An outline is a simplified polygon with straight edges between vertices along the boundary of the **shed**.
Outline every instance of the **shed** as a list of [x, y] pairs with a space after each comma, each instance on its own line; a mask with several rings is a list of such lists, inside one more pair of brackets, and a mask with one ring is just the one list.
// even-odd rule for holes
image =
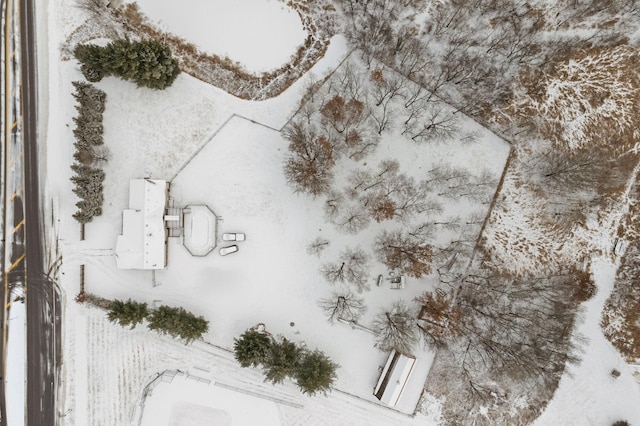
[[397, 404], [408, 381], [416, 361], [414, 356], [402, 354], [394, 349], [390, 354], [374, 389], [374, 396], [382, 402], [392, 407]]

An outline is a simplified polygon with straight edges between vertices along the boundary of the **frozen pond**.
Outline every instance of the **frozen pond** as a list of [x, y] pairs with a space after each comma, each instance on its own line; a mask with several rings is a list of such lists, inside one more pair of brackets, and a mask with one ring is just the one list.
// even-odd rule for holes
[[194, 0], [172, 1], [138, 0], [138, 4], [142, 13], [163, 30], [173, 33], [193, 43], [205, 52], [227, 57], [240, 63], [251, 72], [268, 71], [277, 68], [286, 63], [304, 41], [307, 35], [303, 28], [299, 15], [282, 1], [276, 0]]

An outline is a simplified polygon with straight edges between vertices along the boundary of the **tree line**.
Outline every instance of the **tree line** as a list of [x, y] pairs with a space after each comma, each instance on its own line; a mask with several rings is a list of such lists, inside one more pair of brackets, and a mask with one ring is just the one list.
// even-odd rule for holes
[[107, 316], [110, 321], [118, 324], [124, 327], [128, 326], [132, 329], [146, 320], [148, 329], [155, 331], [161, 334], [166, 334], [172, 337], [182, 339], [187, 343], [200, 338], [208, 331], [208, 321], [204, 317], [195, 315], [181, 307], [176, 308], [162, 305], [155, 309], [149, 309], [146, 303], [135, 302], [130, 299], [126, 301], [122, 301], [116, 299], [109, 304]]
[[287, 378], [293, 379], [304, 394], [314, 395], [320, 393], [325, 394], [330, 391], [336, 377], [336, 370], [339, 366], [331, 361], [324, 353], [318, 350], [309, 350], [283, 337], [275, 338], [265, 332], [250, 329], [234, 340], [234, 354], [236, 359], [242, 367], [262, 367], [265, 376], [265, 380], [275, 384], [281, 383]]
[[72, 217], [81, 224], [91, 222], [93, 218], [102, 214], [103, 197], [103, 182], [106, 174], [99, 166], [108, 160], [110, 151], [104, 146], [103, 135], [103, 126], [102, 122], [106, 99], [106, 93], [88, 83], [76, 81], [72, 83], [75, 88], [74, 97], [77, 103], [75, 107], [79, 115], [73, 118], [75, 125], [73, 132], [75, 137], [74, 145], [75, 149], [74, 157], [75, 161], [71, 168], [75, 174], [70, 178], [75, 186], [73, 191], [81, 200], [75, 204], [79, 209]]
[[155, 89], [164, 89], [172, 85], [180, 72], [177, 60], [172, 57], [170, 48], [159, 41], [153, 40], [132, 41], [127, 39], [120, 39], [111, 42], [105, 46], [100, 46], [93, 44], [79, 44], [74, 50], [74, 55], [81, 63], [81, 70], [86, 79], [91, 82], [100, 82], [103, 77], [113, 75], [122, 79], [133, 81], [139, 87], [145, 87]]

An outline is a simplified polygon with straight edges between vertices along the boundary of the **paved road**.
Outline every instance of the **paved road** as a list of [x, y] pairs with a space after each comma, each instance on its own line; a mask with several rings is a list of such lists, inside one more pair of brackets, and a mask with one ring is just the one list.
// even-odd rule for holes
[[60, 356], [60, 300], [55, 284], [44, 276], [43, 261], [42, 225], [40, 211], [38, 164], [37, 103], [37, 78], [36, 47], [33, 0], [19, 0], [21, 36], [20, 50], [21, 64], [21, 92], [23, 123], [24, 211], [25, 226], [26, 264], [27, 342], [27, 426], [42, 426], [55, 425], [57, 417], [55, 404]]

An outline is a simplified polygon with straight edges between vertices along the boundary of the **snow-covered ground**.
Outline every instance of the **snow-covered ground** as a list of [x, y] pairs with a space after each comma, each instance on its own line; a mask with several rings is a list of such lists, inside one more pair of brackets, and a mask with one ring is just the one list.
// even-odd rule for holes
[[[291, 193], [281, 172], [288, 145], [278, 131], [296, 111], [308, 75], [277, 97], [263, 102], [242, 101], [183, 74], [164, 92], [135, 88], [132, 84], [108, 77], [97, 85], [106, 92], [105, 143], [113, 155], [106, 167], [104, 214], [87, 225], [87, 240], [79, 241], [79, 227], [70, 216], [75, 210], [69, 179], [72, 156], [73, 101], [71, 81], [83, 79], [74, 61], [60, 62], [59, 44], [83, 19], [71, 0], [49, 4], [49, 126], [47, 131], [45, 204], [53, 209], [52, 235], [57, 234], [62, 259], [61, 284], [65, 290], [63, 391], [58, 407], [66, 425], [120, 425], [142, 416], [143, 424], [170, 424], [175, 413], [190, 413], [193, 425], [208, 424], [207, 419], [237, 422], [230, 401], [255, 401], [276, 425], [369, 425], [436, 424], [438, 403], [433, 402], [429, 418], [419, 414], [414, 418], [377, 403], [371, 393], [387, 355], [374, 349], [371, 334], [341, 324], [329, 325], [316, 303], [332, 290], [317, 273], [318, 260], [303, 253], [307, 244], [321, 231], [324, 221], [320, 201]], [[169, 246], [169, 268], [156, 273], [117, 270], [113, 250], [121, 225], [121, 210], [127, 207], [129, 179], [143, 177], [172, 180], [171, 194], [177, 206], [205, 203], [219, 216], [218, 236], [225, 232], [246, 232], [238, 253], [221, 258], [216, 251], [203, 258], [192, 257], [181, 245]], [[281, 65], [304, 37], [296, 14], [276, 0], [193, 2], [190, 10], [180, 2], [178, 13], [167, 9], [170, 2], [142, 1], [140, 9], [167, 29], [194, 39], [198, 45], [257, 69]], [[582, 332], [592, 338], [582, 364], [564, 378], [557, 394], [539, 424], [584, 424], [592, 418], [598, 421], [613, 420], [617, 408], [629, 421], [638, 421], [620, 397], [606, 408], [591, 404], [592, 413], [581, 409], [598, 386], [634, 398], [639, 389], [599, 333], [598, 320], [611, 270], [598, 277], [598, 285], [605, 288], [589, 304]], [[240, 333], [261, 321], [270, 332], [321, 350], [341, 365], [335, 390], [327, 397], [304, 397], [290, 381], [279, 387], [263, 383], [260, 371], [240, 368], [227, 350]], [[79, 265], [86, 265], [86, 291], [106, 297], [182, 306], [210, 320], [210, 332], [205, 338], [219, 347], [196, 343], [190, 346], [151, 333], [141, 327], [131, 330], [107, 323], [103, 312], [74, 304], [73, 297], [79, 291]], [[412, 413], [434, 354], [420, 348], [415, 354], [419, 361], [399, 410]], [[335, 68], [348, 52], [343, 37], [334, 37], [326, 55], [310, 72], [321, 77]], [[213, 381], [208, 385], [176, 376], [172, 384], [162, 382], [143, 400], [144, 387], [163, 370], [180, 370]], [[371, 315], [398, 296], [396, 290], [374, 286], [367, 296]], [[266, 25], [248, 37], [245, 3], [251, 3]], [[466, 147], [462, 152], [468, 163], [487, 164], [494, 151]], [[270, 64], [251, 51], [254, 39], [269, 40], [269, 58], [281, 62]], [[410, 298], [431, 287], [434, 280], [408, 280], [405, 297]], [[286, 42], [265, 38], [274, 28], [285, 31]], [[235, 36], [215, 32], [234, 22]], [[618, 367], [624, 374], [612, 383], [608, 371]], [[207, 21], [203, 24], [183, 18], [188, 13]], [[145, 400], [144, 412], [135, 407]]]
[[[106, 323], [103, 312], [87, 310], [72, 303], [79, 288], [79, 265], [86, 265], [86, 290], [107, 297], [183, 306], [212, 322], [207, 340], [224, 347], [231, 347], [234, 338], [247, 328], [263, 321], [273, 334], [282, 334], [297, 342], [322, 350], [341, 365], [336, 390], [343, 397], [326, 399], [302, 397], [291, 383], [285, 388], [289, 396], [305, 400], [303, 413], [281, 414], [281, 417], [306, 418], [329, 425], [340, 403], [370, 405], [398, 425], [412, 418], [394, 412], [377, 403], [371, 392], [378, 377], [378, 366], [383, 364], [387, 355], [374, 349], [371, 334], [342, 325], [330, 326], [316, 305], [319, 295], [330, 289], [308, 270], [318, 270], [307, 256], [299, 256], [314, 230], [307, 227], [308, 219], [321, 224], [318, 207], [307, 199], [290, 193], [281, 172], [287, 144], [276, 129], [283, 126], [296, 109], [304, 87], [302, 80], [277, 98], [258, 103], [240, 100], [183, 74], [167, 92], [143, 90], [109, 77], [98, 85], [107, 93], [107, 109], [104, 114], [105, 144], [113, 154], [106, 168], [104, 214], [87, 226], [86, 241], [79, 241], [78, 225], [70, 217], [76, 208], [69, 202], [70, 188], [68, 168], [72, 160], [72, 81], [82, 78], [74, 62], [59, 62], [56, 42], [65, 36], [52, 37], [51, 62], [58, 64], [50, 74], [50, 126], [48, 130], [47, 169], [60, 171], [51, 175], [46, 184], [47, 204], [52, 206], [62, 261], [61, 283], [68, 298], [64, 326], [65, 365], [62, 367], [65, 390], [60, 402], [60, 413], [65, 413], [65, 424], [122, 424], [133, 415], [132, 411], [145, 385], [156, 373], [167, 368], [186, 369], [194, 365], [223, 369], [216, 358], [168, 339], [150, 335], [142, 327], [131, 332]], [[247, 241], [240, 243], [240, 252], [223, 258], [216, 253], [195, 259], [182, 246], [169, 246], [169, 264], [172, 266], [152, 277], [148, 271], [124, 271], [115, 268], [114, 239], [121, 232], [121, 212], [128, 202], [128, 180], [134, 176], [170, 179], [176, 205], [205, 203], [220, 217], [219, 233], [227, 231], [247, 232]], [[398, 408], [411, 414], [416, 406], [433, 354], [420, 350], [415, 353], [420, 362], [406, 391], [407, 398]], [[321, 76], [335, 67], [347, 52], [344, 39], [335, 36], [325, 57], [310, 72]], [[261, 373], [241, 369], [229, 358], [224, 365], [225, 372], [218, 371], [212, 380], [219, 381], [220, 377], [250, 378], [237, 385], [240, 389], [262, 383]], [[50, 28], [70, 28], [69, 4], [52, 7]], [[363, 420], [371, 408], [362, 408], [349, 417], [355, 424], [369, 423]], [[279, 392], [281, 387], [261, 385], [257, 392], [268, 395]], [[388, 289], [378, 289], [382, 299], [393, 293]]]
[[216, 383], [196, 376], [179, 374], [171, 378], [171, 382], [161, 381], [153, 389], [151, 395], [147, 397], [141, 422], [141, 426], [153, 426], [164, 424], [171, 426], [237, 425], [253, 425], [276, 426], [280, 425], [278, 409], [275, 402], [223, 387]]
[[[633, 370], [605, 338], [600, 326], [602, 308], [612, 289], [617, 265], [603, 259], [597, 259], [592, 266], [595, 282], [598, 289], [597, 294], [585, 304], [584, 318], [580, 322], [575, 332], [587, 338], [582, 347], [581, 362], [576, 366], [570, 366], [562, 378], [557, 391], [543, 414], [534, 424], [535, 426], [576, 425], [609, 425], [619, 420], [626, 420], [632, 425], [640, 424], [640, 385], [632, 375]], [[615, 379], [610, 373], [615, 369], [622, 373]]]
[[17, 288], [10, 292], [9, 298], [12, 302], [8, 311], [8, 330], [6, 368], [6, 376], [4, 381], [7, 411], [7, 417], [6, 421], [9, 426], [19, 425], [24, 424], [25, 414], [26, 355], [26, 305], [23, 298], [23, 293], [21, 289]]
[[196, 0], [170, 1], [138, 0], [137, 2], [142, 12], [161, 28], [178, 35], [195, 44], [205, 52], [228, 58], [240, 63], [251, 72], [262, 72], [279, 67], [287, 62], [299, 46], [303, 44], [307, 35], [303, 28], [299, 15], [282, 0]]

